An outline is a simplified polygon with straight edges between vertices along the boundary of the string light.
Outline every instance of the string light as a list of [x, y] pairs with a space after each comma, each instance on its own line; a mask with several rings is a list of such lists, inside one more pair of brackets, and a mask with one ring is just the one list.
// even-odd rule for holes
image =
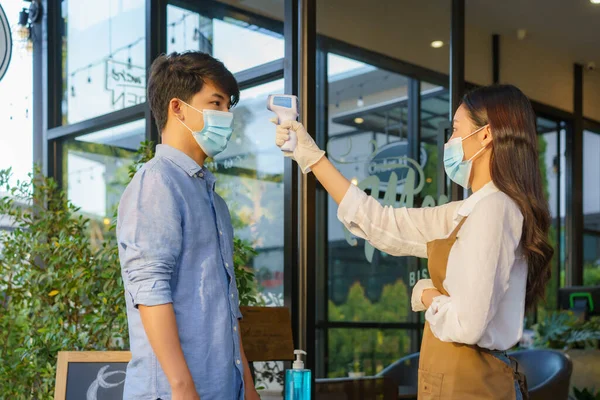
[[[73, 78], [80, 73], [87, 70], [87, 82], [92, 84], [91, 69], [97, 66], [102, 65], [108, 60], [112, 60], [122, 51], [127, 50], [127, 65], [128, 69], [133, 68], [132, 48], [139, 44], [145, 44], [145, 37], [141, 36], [132, 42], [114, 50], [112, 50], [112, 40], [109, 39], [109, 45], [110, 51], [108, 55], [85, 66], [75, 69], [69, 73], [69, 77]], [[167, 25], [174, 31], [177, 26], [185, 23], [186, 18], [196, 15], [195, 13], [186, 13], [178, 20]], [[192, 39], [195, 41], [199, 41], [202, 35], [200, 30], [195, 26]], [[76, 97], [76, 93], [74, 85], [71, 85], [70, 91], [71, 97]], [[112, 14], [109, 23], [109, 36], [112, 36]], [[172, 31], [171, 41], [172, 45], [176, 43], [175, 35]], [[184, 28], [184, 44], [186, 37], [186, 33]], [[31, 33], [27, 32], [29, 36]]]
[[131, 45], [129, 45], [128, 48], [128, 69], [131, 69], [132, 67], [131, 49]]

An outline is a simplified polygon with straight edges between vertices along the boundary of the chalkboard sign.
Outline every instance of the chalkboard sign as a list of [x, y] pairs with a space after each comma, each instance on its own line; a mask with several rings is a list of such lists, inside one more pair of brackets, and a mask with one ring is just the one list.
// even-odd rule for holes
[[125, 351], [91, 352], [59, 352], [57, 366], [55, 394], [55, 400], [109, 400], [122, 399], [127, 365], [131, 357], [130, 352]]

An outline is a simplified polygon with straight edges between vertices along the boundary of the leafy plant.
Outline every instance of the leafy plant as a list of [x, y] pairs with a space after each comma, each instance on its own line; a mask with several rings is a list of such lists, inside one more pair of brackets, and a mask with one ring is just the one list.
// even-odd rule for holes
[[585, 388], [581, 390], [575, 387], [576, 388], [573, 388], [574, 395], [576, 400], [600, 400], [600, 391], [599, 391], [594, 394], [594, 389], [591, 389]]
[[[368, 375], [375, 374], [410, 351], [410, 338], [408, 332], [401, 330], [388, 330], [339, 328], [329, 330], [328, 335], [329, 356], [328, 361], [328, 378], [346, 377], [349, 372], [364, 372]], [[378, 301], [372, 301], [367, 298], [364, 287], [357, 281], [350, 289], [347, 298], [341, 305], [336, 305], [333, 301], [329, 300], [328, 313], [330, 321], [356, 321], [395, 322], [405, 320], [408, 315], [410, 302], [407, 287], [401, 279], [394, 283], [385, 285]], [[355, 361], [359, 362], [355, 369]]]
[[570, 312], [563, 311], [559, 312], [550, 313], [543, 319], [539, 323], [534, 326], [534, 346], [556, 349], [587, 348], [591, 348], [595, 347], [600, 339], [600, 319], [594, 317], [589, 321], [582, 321]]
[[12, 222], [12, 231], [2, 233], [0, 239], [0, 298], [3, 298], [0, 315], [0, 360], [0, 392], [6, 399], [51, 399], [54, 389], [55, 367], [57, 352], [61, 350], [117, 350], [125, 347], [127, 337], [125, 307], [117, 250], [111, 241], [98, 247], [92, 245], [88, 231], [89, 219], [84, 217], [52, 179], [44, 178], [36, 168], [28, 182], [18, 182], [13, 186], [9, 185], [10, 170], [0, 171], [0, 185], [9, 195], [0, 199], [0, 214]]
[[[4, 399], [49, 399], [53, 397], [57, 353], [61, 350], [120, 350], [128, 348], [127, 325], [122, 281], [113, 220], [103, 241], [93, 240], [90, 228], [91, 219], [84, 216], [79, 208], [72, 204], [53, 179], [44, 177], [37, 168], [27, 181], [10, 185], [11, 170], [0, 171], [0, 189], [9, 194], [0, 199], [0, 215], [11, 222], [12, 230], [0, 232], [0, 379], [0, 392]], [[234, 265], [242, 306], [260, 303], [253, 273], [247, 267], [255, 253], [248, 242], [234, 238]], [[146, 142], [141, 145], [136, 162], [129, 166], [128, 174], [130, 179], [143, 164], [153, 157], [153, 143]]]

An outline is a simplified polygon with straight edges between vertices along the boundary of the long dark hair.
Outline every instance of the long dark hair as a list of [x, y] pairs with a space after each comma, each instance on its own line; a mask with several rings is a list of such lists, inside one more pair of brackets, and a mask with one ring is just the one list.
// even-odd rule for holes
[[548, 240], [548, 233], [551, 222], [547, 201], [544, 197], [538, 155], [536, 117], [531, 104], [527, 97], [517, 88], [511, 85], [496, 85], [476, 89], [465, 96], [462, 103], [468, 110], [473, 123], [479, 128], [489, 123], [492, 134], [490, 169], [492, 179], [497, 188], [510, 197], [518, 206], [524, 218], [521, 242], [523, 254], [528, 262], [528, 273], [526, 295], [526, 308], [531, 309], [544, 297], [545, 289], [551, 275], [551, 261], [554, 251]]

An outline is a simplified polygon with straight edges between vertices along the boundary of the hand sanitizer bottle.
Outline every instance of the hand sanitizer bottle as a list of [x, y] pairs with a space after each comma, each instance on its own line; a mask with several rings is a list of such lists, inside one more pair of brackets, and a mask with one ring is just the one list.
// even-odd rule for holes
[[307, 369], [304, 369], [304, 363], [301, 359], [301, 355], [306, 355], [307, 353], [301, 350], [295, 350], [296, 359], [293, 363], [293, 368], [286, 371], [285, 388], [285, 400], [310, 400], [311, 396], [311, 371]]

